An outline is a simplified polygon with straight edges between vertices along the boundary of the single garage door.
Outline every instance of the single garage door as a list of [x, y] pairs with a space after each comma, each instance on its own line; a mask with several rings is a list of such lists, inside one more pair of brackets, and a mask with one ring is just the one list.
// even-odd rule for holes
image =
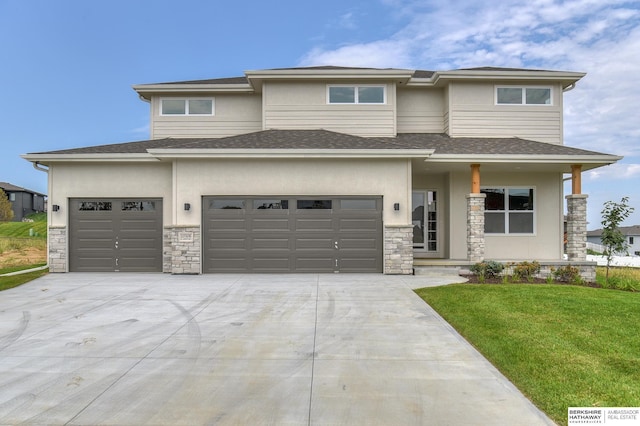
[[162, 272], [162, 200], [158, 199], [71, 199], [69, 205], [69, 245], [70, 255], [69, 260], [70, 272]]
[[382, 272], [382, 197], [203, 197], [203, 273], [223, 272]]

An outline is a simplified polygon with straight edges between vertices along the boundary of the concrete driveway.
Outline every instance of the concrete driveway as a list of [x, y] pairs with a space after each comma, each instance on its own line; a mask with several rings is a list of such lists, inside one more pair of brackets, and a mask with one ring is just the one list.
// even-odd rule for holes
[[157, 274], [73, 274], [51, 274], [21, 287], [0, 293], [0, 424], [143, 425], [357, 425], [544, 425], [553, 424], [410, 289], [434, 284], [432, 277], [367, 275], [220, 275], [176, 276]]

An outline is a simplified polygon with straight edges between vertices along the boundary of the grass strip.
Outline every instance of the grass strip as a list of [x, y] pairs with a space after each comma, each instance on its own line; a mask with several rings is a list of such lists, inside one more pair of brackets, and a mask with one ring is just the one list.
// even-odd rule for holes
[[585, 287], [561, 285], [467, 285], [463, 284], [422, 289], [415, 291], [485, 356], [535, 404], [559, 424], [566, 424], [568, 406], [595, 406], [599, 407], [640, 406], [640, 347], [637, 326], [640, 322], [640, 294]]
[[9, 276], [0, 276], [0, 291], [10, 289], [16, 287], [40, 277], [48, 273], [48, 269], [43, 269], [43, 270], [26, 273], [17, 275]]

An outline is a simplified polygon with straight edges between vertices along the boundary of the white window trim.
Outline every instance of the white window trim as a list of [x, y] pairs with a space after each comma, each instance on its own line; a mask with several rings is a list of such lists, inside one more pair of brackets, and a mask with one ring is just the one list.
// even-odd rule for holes
[[[534, 207], [532, 211], [533, 221], [532, 233], [523, 233], [507, 232], [508, 226], [509, 212], [529, 212], [526, 210], [484, 210], [485, 215], [487, 212], [494, 213], [504, 213], [505, 233], [485, 233], [486, 236], [497, 237], [511, 237], [515, 236], [519, 237], [526, 236], [532, 237], [537, 235], [537, 226], [538, 192], [536, 186], [522, 185], [505, 186], [499, 185], [487, 185], [485, 186], [481, 186], [481, 191], [484, 189], [504, 189], [506, 192], [510, 189], [533, 189], [534, 193]], [[508, 207], [508, 200], [505, 200], [505, 206]]]
[[[554, 91], [552, 86], [528, 85], [495, 85], [494, 88], [494, 104], [501, 107], [508, 106], [540, 107], [549, 107], [554, 105], [553, 101], [554, 97]], [[526, 89], [550, 89], [550, 104], [526, 104]], [[521, 103], [517, 104], [499, 103], [498, 100], [498, 89], [501, 88], [517, 88], [521, 89]]]
[[[215, 98], [211, 97], [164, 97], [160, 98], [159, 109], [159, 115], [169, 117], [186, 117], [209, 116], [215, 116]], [[193, 100], [210, 100], [212, 104], [212, 110], [211, 114], [189, 114], [189, 102]], [[172, 100], [176, 101], [180, 100], [185, 101], [185, 114], [164, 114], [162, 108], [162, 104], [164, 100]]]
[[[387, 105], [387, 85], [381, 84], [361, 84], [357, 85], [349, 84], [330, 84], [326, 86], [326, 101], [327, 105]], [[350, 87], [354, 88], [354, 103], [348, 103], [330, 102], [330, 87]], [[379, 87], [383, 89], [383, 103], [377, 103], [359, 102], [358, 95], [358, 88], [367, 88], [370, 87]]]

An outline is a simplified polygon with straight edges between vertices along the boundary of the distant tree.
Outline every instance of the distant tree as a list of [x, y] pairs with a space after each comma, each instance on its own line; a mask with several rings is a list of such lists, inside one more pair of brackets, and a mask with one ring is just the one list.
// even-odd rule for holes
[[14, 213], [12, 209], [12, 206], [5, 192], [0, 188], [0, 222], [10, 221], [14, 218]]
[[624, 234], [620, 231], [619, 226], [635, 209], [628, 206], [628, 197], [623, 197], [620, 203], [609, 201], [605, 202], [602, 212], [602, 223], [603, 229], [601, 238], [604, 249], [604, 254], [607, 260], [605, 283], [608, 283], [609, 272], [610, 264], [615, 253], [625, 253], [628, 247]]

